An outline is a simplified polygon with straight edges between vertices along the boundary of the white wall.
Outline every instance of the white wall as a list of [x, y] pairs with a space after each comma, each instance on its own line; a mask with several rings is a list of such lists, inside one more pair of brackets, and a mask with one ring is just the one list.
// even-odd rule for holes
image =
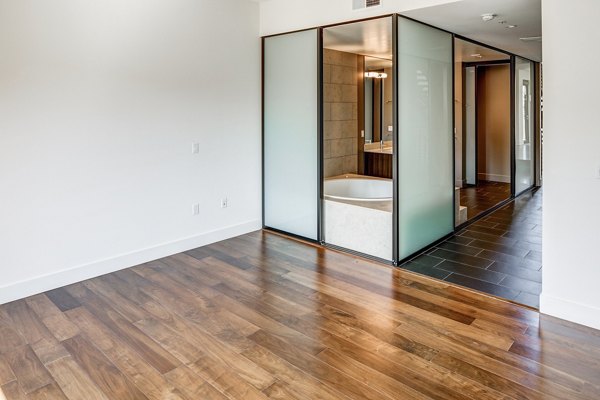
[[269, 0], [261, 2], [260, 13], [261, 19], [260, 26], [261, 35], [267, 35], [320, 26], [330, 24], [366, 18], [393, 13], [397, 13], [414, 9], [455, 2], [459, 0], [383, 0], [381, 6], [356, 11], [352, 9], [353, 0]]
[[544, 158], [543, 233], [543, 292], [541, 298], [541, 312], [591, 326], [600, 329], [600, 258], [597, 253], [600, 246], [600, 210], [600, 133], [598, 127], [598, 94], [600, 90], [600, 76], [597, 71], [600, 60], [600, 54], [591, 48], [600, 41], [600, 30], [597, 21], [600, 16], [600, 3], [596, 0], [579, 0], [575, 2], [566, 2], [562, 0], [542, 0], [544, 67]]
[[[260, 53], [258, 4], [245, 0], [86, 0], [0, 0], [0, 303], [260, 228], [261, 224], [260, 101]], [[220, 198], [228, 196], [230, 208], [220, 209]], [[200, 142], [200, 154], [192, 155], [192, 142]], [[200, 203], [200, 215], [192, 216], [192, 204]]]

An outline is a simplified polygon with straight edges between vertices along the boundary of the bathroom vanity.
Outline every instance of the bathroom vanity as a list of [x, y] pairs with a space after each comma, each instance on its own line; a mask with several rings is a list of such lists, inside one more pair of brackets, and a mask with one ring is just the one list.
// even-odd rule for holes
[[393, 175], [393, 152], [392, 141], [386, 141], [384, 142], [368, 143], [364, 145], [364, 174], [370, 176], [392, 179]]

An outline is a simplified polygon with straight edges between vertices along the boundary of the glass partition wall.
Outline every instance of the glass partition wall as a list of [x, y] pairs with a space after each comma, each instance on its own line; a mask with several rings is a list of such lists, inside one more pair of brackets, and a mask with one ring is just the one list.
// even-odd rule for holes
[[[427, 247], [453, 233], [455, 228], [454, 67], [454, 34], [393, 14], [385, 17], [263, 38], [263, 218], [265, 227], [289, 233], [331, 246], [396, 263], [409, 259]], [[511, 176], [515, 183], [512, 195], [528, 188], [534, 183], [533, 140], [533, 63], [513, 56], [511, 66], [513, 80], [511, 102], [513, 127]]]
[[404, 259], [454, 231], [453, 121], [453, 38], [451, 34], [411, 20], [401, 18], [398, 22], [398, 118], [399, 124], [398, 147], [398, 231], [398, 245], [399, 259]]
[[318, 240], [319, 186], [319, 105], [318, 29], [304, 31], [265, 38], [263, 44], [263, 135], [263, 176], [264, 226], [314, 240]]
[[534, 101], [535, 85], [534, 68], [533, 62], [519, 57], [514, 57], [514, 90], [515, 96], [514, 107], [514, 122], [515, 126], [514, 145], [515, 195], [519, 194], [533, 186], [535, 178], [534, 173], [534, 151], [533, 147], [535, 142], [534, 135], [534, 124], [535, 116], [533, 103]]

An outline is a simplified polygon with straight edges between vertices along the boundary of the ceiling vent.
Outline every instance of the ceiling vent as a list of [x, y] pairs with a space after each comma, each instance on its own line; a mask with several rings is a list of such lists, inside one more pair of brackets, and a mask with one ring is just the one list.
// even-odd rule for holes
[[353, 9], [356, 10], [366, 9], [367, 8], [379, 6], [381, 5], [381, 0], [353, 0]]

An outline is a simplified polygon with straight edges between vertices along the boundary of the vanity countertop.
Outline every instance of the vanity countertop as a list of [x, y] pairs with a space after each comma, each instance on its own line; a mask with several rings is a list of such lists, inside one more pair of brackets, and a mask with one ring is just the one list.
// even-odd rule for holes
[[366, 149], [365, 147], [364, 152], [372, 153], [385, 154], [393, 155], [393, 148], [391, 147], [383, 147], [383, 149], [379, 148], [381, 147], [376, 147], [378, 148]]
[[393, 145], [392, 141], [385, 141], [383, 144], [383, 149], [381, 146], [381, 142], [370, 143], [366, 143], [364, 146], [364, 152], [382, 154], [393, 154], [393, 149], [392, 145]]

